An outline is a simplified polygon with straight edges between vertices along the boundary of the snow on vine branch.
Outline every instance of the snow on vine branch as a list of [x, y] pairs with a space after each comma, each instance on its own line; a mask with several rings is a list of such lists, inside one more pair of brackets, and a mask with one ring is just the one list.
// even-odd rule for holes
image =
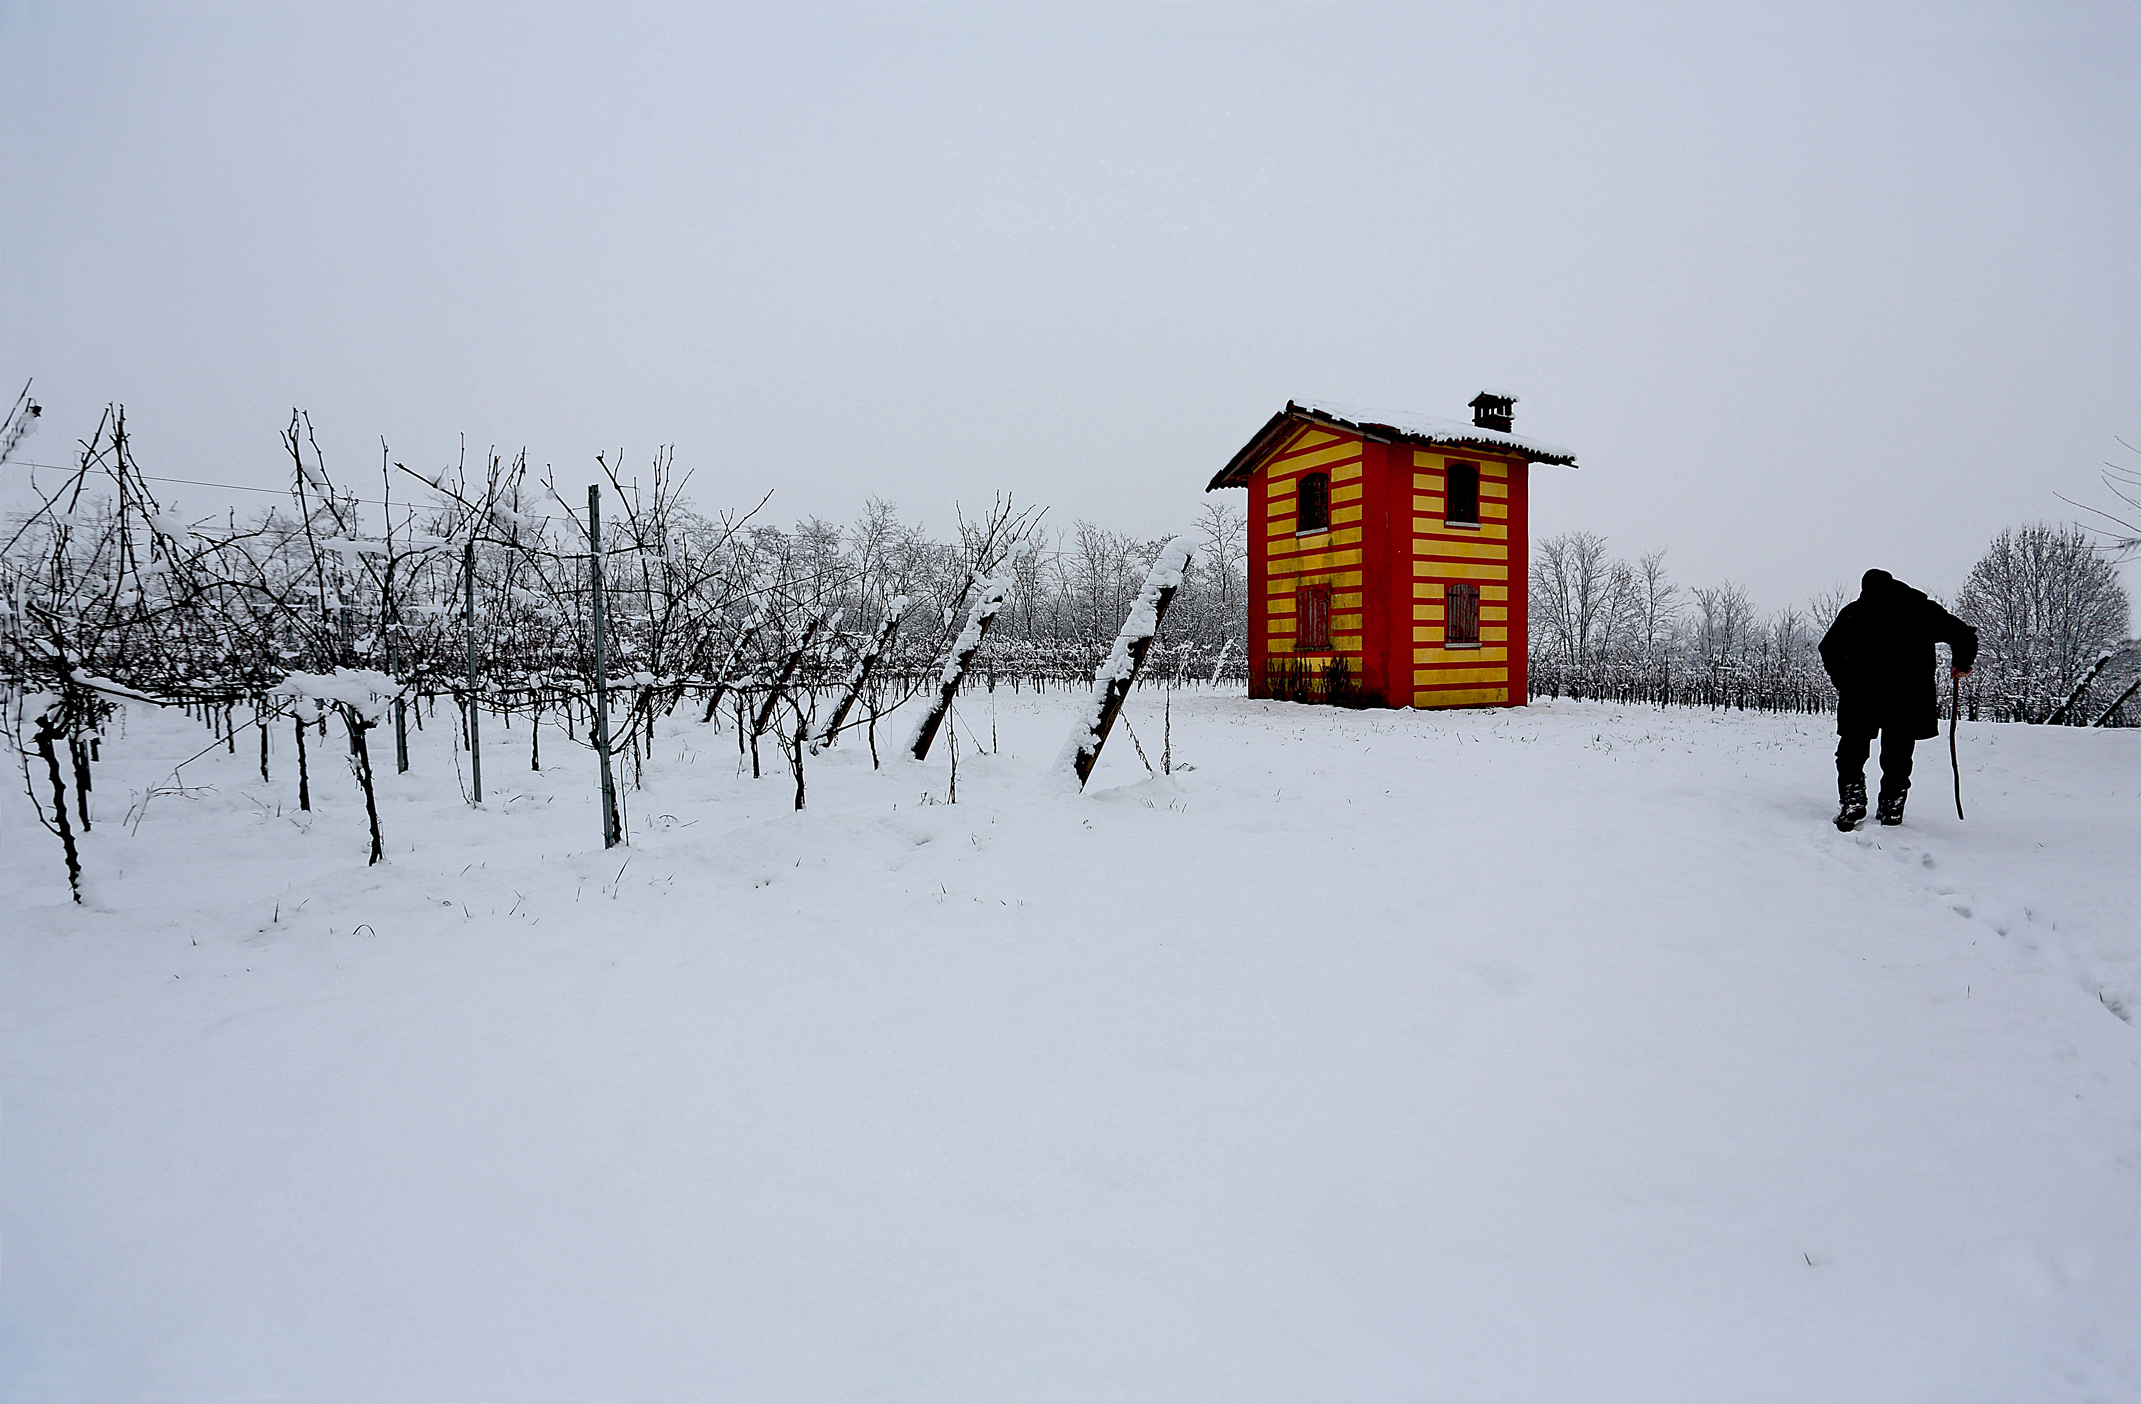
[[1056, 760], [1054, 770], [1070, 788], [1081, 789], [1088, 778], [1140, 667], [1153, 643], [1170, 603], [1183, 584], [1195, 554], [1192, 542], [1187, 536], [1173, 539], [1160, 551], [1108, 654], [1095, 669], [1092, 688], [1077, 721]]
[[339, 668], [327, 674], [293, 672], [266, 693], [269, 699], [341, 704], [371, 726], [384, 722], [391, 703], [404, 692], [404, 686], [387, 673], [371, 669]]
[[977, 595], [966, 622], [940, 669], [938, 694], [930, 707], [918, 720], [909, 750], [916, 760], [925, 759], [963, 678], [991, 625], [1011, 598], [1015, 581], [1007, 576], [975, 581]]

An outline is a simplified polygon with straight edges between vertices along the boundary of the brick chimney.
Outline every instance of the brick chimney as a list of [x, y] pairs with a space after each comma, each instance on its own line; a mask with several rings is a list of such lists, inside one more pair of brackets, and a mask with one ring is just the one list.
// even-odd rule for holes
[[1470, 402], [1475, 427], [1507, 433], [1512, 431], [1515, 396], [1503, 395], [1483, 391]]

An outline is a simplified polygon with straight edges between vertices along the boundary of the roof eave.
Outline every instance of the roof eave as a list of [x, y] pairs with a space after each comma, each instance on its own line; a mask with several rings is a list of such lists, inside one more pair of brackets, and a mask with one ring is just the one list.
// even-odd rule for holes
[[1290, 401], [1286, 412], [1305, 420], [1352, 432], [1357, 432], [1374, 442], [1403, 442], [1430, 448], [1452, 447], [1521, 458], [1530, 462], [1576, 467], [1575, 455], [1553, 451], [1541, 445], [1513, 442], [1508, 437], [1437, 434], [1433, 435], [1405, 430], [1392, 425], [1350, 421], [1317, 409], [1297, 405]]
[[1296, 418], [1295, 407], [1289, 400], [1287, 407], [1273, 416], [1258, 432], [1214, 477], [1207, 486], [1207, 493], [1225, 487], [1245, 487], [1276, 438], [1283, 437], [1284, 427]]
[[1206, 492], [1228, 487], [1245, 487], [1270, 450], [1285, 437], [1286, 427], [1294, 423], [1312, 423], [1354, 434], [1374, 443], [1402, 442], [1430, 448], [1450, 448], [1522, 458], [1528, 461], [1575, 468], [1575, 457], [1533, 445], [1514, 444], [1502, 439], [1461, 435], [1429, 435], [1405, 431], [1391, 425], [1353, 422], [1288, 400], [1286, 407], [1272, 417], [1208, 484]]

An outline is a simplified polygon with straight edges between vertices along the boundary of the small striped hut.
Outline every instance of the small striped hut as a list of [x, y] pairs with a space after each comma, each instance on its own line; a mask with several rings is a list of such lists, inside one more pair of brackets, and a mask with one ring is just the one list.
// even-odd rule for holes
[[1511, 433], [1514, 397], [1484, 392], [1472, 402], [1472, 423], [1290, 400], [1214, 478], [1207, 490], [1242, 486], [1249, 492], [1250, 696], [1424, 707], [1522, 705], [1526, 699], [1527, 474], [1532, 463], [1574, 466], [1573, 454]]

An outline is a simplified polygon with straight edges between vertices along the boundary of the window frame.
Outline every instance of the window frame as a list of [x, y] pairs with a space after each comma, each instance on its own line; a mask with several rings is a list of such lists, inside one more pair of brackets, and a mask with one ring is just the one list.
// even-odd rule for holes
[[[1332, 601], [1332, 587], [1327, 584], [1298, 585], [1295, 594], [1295, 653], [1321, 653], [1334, 652], [1331, 627]], [[1311, 623], [1320, 625], [1320, 629], [1311, 631]]]
[[[1444, 483], [1445, 527], [1471, 530], [1481, 528], [1481, 472], [1478, 464], [1453, 462], [1446, 465]], [[1461, 517], [1455, 514], [1459, 495], [1454, 488], [1460, 477], [1469, 480], [1469, 499], [1471, 512], [1469, 517]]]
[[[1329, 474], [1324, 473], [1307, 473], [1297, 479], [1296, 496], [1296, 536], [1325, 533], [1331, 529], [1331, 490]], [[1317, 485], [1320, 521], [1312, 526], [1309, 521], [1308, 510], [1311, 484]]]
[[[1444, 648], [1449, 649], [1476, 649], [1482, 646], [1480, 636], [1480, 588], [1475, 585], [1455, 582], [1444, 585]], [[1469, 638], [1460, 636], [1460, 625], [1468, 627]]]

